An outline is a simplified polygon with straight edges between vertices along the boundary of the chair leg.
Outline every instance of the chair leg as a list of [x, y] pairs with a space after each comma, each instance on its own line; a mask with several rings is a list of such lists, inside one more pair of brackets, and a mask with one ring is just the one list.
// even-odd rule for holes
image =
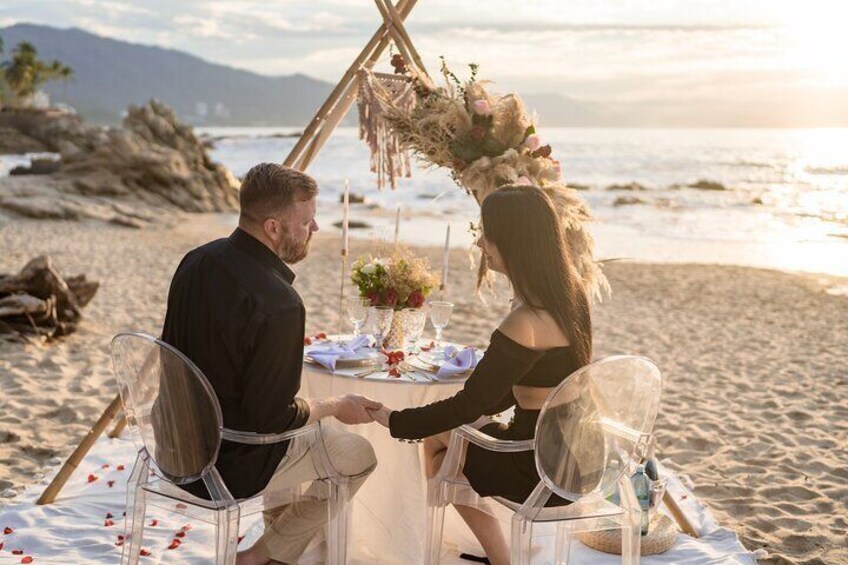
[[240, 508], [236, 505], [217, 511], [216, 532], [216, 563], [220, 565], [234, 565], [236, 560], [238, 531], [240, 516]]
[[533, 525], [532, 521], [523, 519], [517, 512], [512, 519], [511, 535], [512, 539], [512, 556], [511, 561], [512, 565], [530, 565], [532, 558], [532, 545]]
[[328, 505], [329, 518], [328, 523], [327, 546], [328, 553], [326, 562], [330, 565], [344, 565], [347, 561], [349, 537], [348, 527], [350, 508], [350, 490], [349, 479], [345, 477], [340, 477], [328, 481], [330, 491]]
[[555, 555], [554, 563], [558, 565], [567, 565], [570, 561], [570, 554], [573, 536], [569, 529], [564, 522], [557, 523], [556, 532]]
[[139, 555], [142, 545], [146, 504], [146, 493], [143, 488], [149, 477], [149, 470], [143, 457], [139, 453], [127, 484], [127, 497], [125, 523], [124, 540], [121, 563], [125, 565], [136, 565], [139, 560]]
[[623, 524], [621, 529], [622, 539], [622, 565], [639, 565], [641, 554], [641, 515], [639, 510], [631, 512], [629, 524]]
[[444, 483], [439, 482], [428, 486], [428, 532], [425, 565], [438, 565], [440, 562], [445, 510], [447, 503]]

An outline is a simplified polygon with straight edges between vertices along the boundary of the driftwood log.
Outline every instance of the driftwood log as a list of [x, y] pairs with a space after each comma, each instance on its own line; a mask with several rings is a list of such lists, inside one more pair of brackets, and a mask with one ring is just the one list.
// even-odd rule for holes
[[94, 296], [99, 286], [98, 282], [87, 280], [85, 275], [64, 278], [48, 256], [40, 256], [30, 261], [17, 275], [0, 274], [0, 334], [35, 334], [40, 336], [51, 337], [66, 335], [74, 331], [81, 316], [81, 310]]

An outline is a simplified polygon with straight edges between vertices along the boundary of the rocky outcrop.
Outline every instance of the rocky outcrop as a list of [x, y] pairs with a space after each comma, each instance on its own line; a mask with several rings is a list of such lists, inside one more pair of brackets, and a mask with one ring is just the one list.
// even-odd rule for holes
[[[73, 219], [89, 217], [137, 227], [163, 210], [172, 209], [189, 212], [223, 212], [236, 210], [238, 205], [238, 182], [226, 168], [210, 159], [204, 146], [189, 126], [181, 124], [173, 110], [156, 100], [139, 107], [131, 106], [121, 128], [102, 128], [86, 125], [75, 116], [62, 115], [49, 120], [23, 114], [15, 122], [23, 134], [61, 154], [61, 165], [56, 173], [43, 177], [43, 186], [19, 185], [0, 193], [0, 208], [31, 217], [49, 217]], [[125, 213], [134, 209], [140, 210], [135, 215]]]

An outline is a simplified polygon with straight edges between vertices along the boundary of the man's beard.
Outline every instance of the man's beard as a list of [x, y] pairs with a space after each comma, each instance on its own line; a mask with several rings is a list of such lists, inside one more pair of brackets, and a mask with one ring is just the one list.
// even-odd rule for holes
[[311, 232], [305, 242], [301, 242], [295, 241], [289, 232], [285, 231], [279, 246], [277, 248], [277, 254], [280, 259], [289, 264], [293, 264], [302, 260], [307, 256], [312, 235]]

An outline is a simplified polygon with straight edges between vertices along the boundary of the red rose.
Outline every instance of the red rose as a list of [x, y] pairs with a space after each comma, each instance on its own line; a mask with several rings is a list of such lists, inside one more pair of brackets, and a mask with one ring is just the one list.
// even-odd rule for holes
[[386, 291], [384, 301], [386, 306], [394, 307], [397, 303], [399, 298], [397, 293], [394, 289], [390, 289]]
[[413, 291], [409, 296], [407, 300], [407, 305], [412, 308], [417, 308], [422, 307], [425, 301], [425, 295], [420, 291]]
[[376, 291], [371, 291], [366, 296], [370, 301], [371, 306], [376, 306], [380, 305], [380, 297], [378, 292]]

